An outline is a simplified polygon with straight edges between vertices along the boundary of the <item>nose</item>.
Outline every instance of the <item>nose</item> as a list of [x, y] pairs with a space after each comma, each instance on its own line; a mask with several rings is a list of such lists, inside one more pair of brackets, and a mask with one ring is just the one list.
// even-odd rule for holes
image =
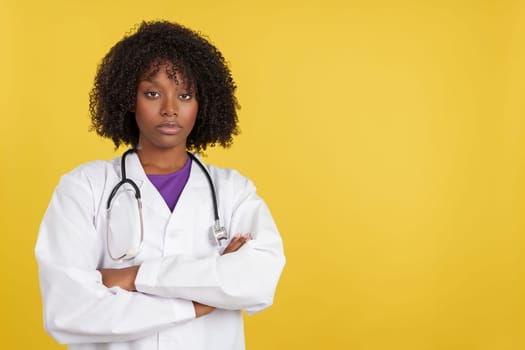
[[163, 105], [162, 106], [161, 115], [164, 117], [168, 117], [177, 116], [178, 114], [178, 107], [176, 98], [169, 96], [167, 96], [164, 101]]

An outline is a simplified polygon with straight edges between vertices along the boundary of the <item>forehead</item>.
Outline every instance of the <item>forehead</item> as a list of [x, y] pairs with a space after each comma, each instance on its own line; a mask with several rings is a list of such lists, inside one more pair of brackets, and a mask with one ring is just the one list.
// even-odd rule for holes
[[177, 64], [167, 60], [158, 60], [148, 65], [144, 72], [140, 77], [139, 81], [152, 81], [161, 74], [165, 74], [169, 79], [174, 80], [178, 84], [183, 83], [181, 84], [193, 85], [193, 81], [191, 78], [191, 74], [186, 66], [181, 64]]

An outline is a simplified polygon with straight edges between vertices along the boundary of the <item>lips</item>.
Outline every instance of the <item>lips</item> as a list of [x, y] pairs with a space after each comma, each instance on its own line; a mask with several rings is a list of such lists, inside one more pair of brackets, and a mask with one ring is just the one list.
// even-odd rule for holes
[[178, 133], [181, 129], [181, 127], [175, 122], [164, 122], [166, 123], [159, 124], [157, 127], [157, 128], [160, 132], [164, 134], [171, 135]]

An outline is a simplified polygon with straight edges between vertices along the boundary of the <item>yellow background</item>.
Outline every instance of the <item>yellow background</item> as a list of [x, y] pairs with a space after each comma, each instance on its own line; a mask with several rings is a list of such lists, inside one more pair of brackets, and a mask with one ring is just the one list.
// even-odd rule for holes
[[43, 330], [34, 248], [39, 223], [60, 175], [88, 160], [111, 158], [121, 153], [89, 131], [88, 94], [98, 62], [113, 44], [142, 19], [170, 19], [206, 33], [228, 59], [239, 87], [241, 133], [231, 150], [209, 150], [207, 162], [235, 168], [254, 180], [273, 213], [283, 235], [288, 261], [272, 309], [246, 319], [248, 349], [262, 349], [437, 349], [525, 349], [525, 3], [521, 1], [341, 1], [329, 0], [275, 1], [118, 1], [0, 0], [0, 163], [0, 258], [0, 347], [4, 349], [61, 349]]

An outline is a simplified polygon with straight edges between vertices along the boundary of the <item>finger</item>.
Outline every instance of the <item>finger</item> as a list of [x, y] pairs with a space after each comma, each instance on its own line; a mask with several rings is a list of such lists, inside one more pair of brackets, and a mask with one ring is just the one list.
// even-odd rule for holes
[[234, 243], [232, 246], [232, 249], [233, 247], [235, 251], [239, 249], [248, 241], [248, 237], [244, 236], [246, 235], [241, 235]]
[[223, 253], [224, 254], [234, 252], [241, 248], [246, 242], [248, 238], [246, 235], [242, 235], [238, 234], [234, 236]]
[[238, 249], [239, 242], [238, 244], [238, 242], [239, 238], [234, 237], [230, 242], [223, 252], [224, 254], [232, 252]]
[[232, 252], [236, 250], [237, 245], [232, 244], [230, 243], [224, 251], [226, 253]]

